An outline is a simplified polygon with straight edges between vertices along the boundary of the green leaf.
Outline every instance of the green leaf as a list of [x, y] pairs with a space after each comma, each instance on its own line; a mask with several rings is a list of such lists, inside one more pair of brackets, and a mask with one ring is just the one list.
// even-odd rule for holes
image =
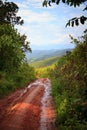
[[71, 24], [72, 28], [74, 25], [74, 21], [72, 21]]
[[76, 26], [80, 25], [79, 24], [78, 19], [76, 19], [75, 22]]

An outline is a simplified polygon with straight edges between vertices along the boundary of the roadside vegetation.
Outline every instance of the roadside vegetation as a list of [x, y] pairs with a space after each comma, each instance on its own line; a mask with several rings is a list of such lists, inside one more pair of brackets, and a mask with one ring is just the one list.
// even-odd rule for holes
[[67, 53], [65, 56], [61, 57], [59, 61], [58, 61], [53, 69], [49, 72], [51, 80], [52, 80], [52, 94], [54, 98], [56, 114], [56, 123], [59, 130], [83, 130], [87, 129], [87, 30], [86, 30], [83, 37], [81, 37], [81, 40], [75, 39], [72, 36], [71, 38], [76, 45], [75, 49], [71, 52], [67, 52]]
[[46, 77], [50, 78], [49, 73], [49, 72], [53, 67], [54, 69], [54, 65], [51, 65], [51, 66], [39, 68], [35, 68], [35, 73], [37, 78], [48, 78]]
[[11, 92], [16, 90], [17, 89], [21, 87], [23, 87], [30, 82], [35, 79], [35, 75], [34, 68], [29, 65], [26, 60], [25, 55], [25, 48], [26, 50], [29, 49], [25, 46], [24, 46], [26, 38], [26, 36], [24, 35], [20, 35], [16, 29], [11, 25], [6, 24], [2, 24], [1, 26], [0, 24], [0, 98], [7, 95]]

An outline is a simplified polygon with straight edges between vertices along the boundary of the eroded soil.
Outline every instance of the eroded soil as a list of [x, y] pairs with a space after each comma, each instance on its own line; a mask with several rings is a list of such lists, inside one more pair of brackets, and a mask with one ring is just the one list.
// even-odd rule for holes
[[0, 100], [0, 130], [56, 130], [55, 125], [55, 115], [54, 111], [52, 98], [50, 92], [51, 88], [51, 84], [49, 79], [45, 78], [46, 79], [39, 79], [29, 85], [24, 89], [19, 90], [7, 97], [6, 99]]

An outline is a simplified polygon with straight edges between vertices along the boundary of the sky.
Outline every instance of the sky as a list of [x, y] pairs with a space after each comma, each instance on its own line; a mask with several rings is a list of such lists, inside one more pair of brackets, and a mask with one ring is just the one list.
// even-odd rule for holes
[[81, 25], [77, 27], [68, 27], [66, 28], [65, 26], [69, 19], [73, 18], [74, 17], [78, 17], [83, 15], [87, 16], [86, 13], [86, 11], [82, 11], [84, 8], [86, 3], [82, 4], [79, 8], [69, 7], [68, 5], [61, 3], [58, 5], [53, 4], [51, 7], [42, 7], [42, 1], [44, 0], [9, 0], [7, 1], [11, 1], [17, 4], [19, 8], [18, 15], [21, 16], [24, 21], [24, 23], [21, 27], [20, 25], [16, 26], [16, 27], [21, 34], [25, 34], [27, 37], [27, 41], [31, 42], [30, 43], [30, 46], [32, 50], [42, 50], [59, 49], [73, 48], [74, 46], [74, 44], [72, 44], [70, 39], [69, 36], [70, 33], [73, 37], [77, 38], [82, 35], [83, 31], [87, 28], [87, 21], [85, 25]]

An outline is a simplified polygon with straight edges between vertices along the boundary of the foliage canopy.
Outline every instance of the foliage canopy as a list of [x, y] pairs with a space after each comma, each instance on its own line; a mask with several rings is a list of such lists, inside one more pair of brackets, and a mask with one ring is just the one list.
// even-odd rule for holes
[[24, 41], [26, 40], [26, 36], [24, 35], [20, 35], [20, 32], [19, 34], [15, 28], [14, 30], [14, 27], [8, 24], [2, 24], [4, 25], [0, 25], [0, 70], [5, 70], [11, 72], [11, 70], [14, 70], [14, 72], [16, 68], [17, 70], [19, 65], [20, 67], [21, 62], [22, 63], [25, 56], [25, 51], [28, 50], [26, 49], [31, 50], [29, 46], [28, 42]]
[[62, 2], [70, 6], [75, 6], [73, 7], [80, 6], [81, 3], [82, 5], [82, 3], [87, 1], [87, 0], [44, 0], [43, 5], [43, 6], [47, 6], [47, 5], [51, 6], [51, 3], [56, 3], [57, 5], [61, 2]]
[[17, 13], [19, 9], [17, 5], [13, 2], [8, 2], [5, 0], [6, 1], [0, 0], [0, 24], [8, 23], [9, 24], [14, 24], [12, 25], [18, 24], [22, 25], [24, 21], [22, 20], [20, 16], [17, 16]]
[[[68, 4], [67, 5], [76, 7], [81, 5], [83, 3], [87, 1], [87, 0], [44, 0], [43, 3], [43, 8], [44, 6], [48, 7], [46, 6], [51, 6], [53, 2], [54, 3], [58, 5], [59, 4], [61, 3], [59, 2], [63, 2], [64, 4]], [[78, 26], [80, 22], [82, 24], [83, 24], [87, 21], [87, 17], [85, 16], [81, 16], [78, 18], [79, 17], [75, 17], [71, 19], [70, 19], [66, 25], [66, 28], [68, 26], [72, 26], [73, 28], [74, 25]], [[87, 4], [86, 7], [82, 10], [85, 11], [87, 10]]]

